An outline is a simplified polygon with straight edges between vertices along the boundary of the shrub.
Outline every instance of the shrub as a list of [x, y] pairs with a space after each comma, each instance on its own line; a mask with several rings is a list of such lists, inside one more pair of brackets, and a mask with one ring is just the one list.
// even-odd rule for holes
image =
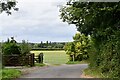
[[27, 42], [26, 43], [24, 39], [20, 45], [21, 50], [21, 54], [24, 54], [25, 55], [30, 53], [31, 48]]
[[17, 54], [21, 54], [20, 49], [20, 47], [15, 43], [6, 43], [3, 45], [3, 49], [1, 50], [3, 50], [3, 54], [8, 55]]

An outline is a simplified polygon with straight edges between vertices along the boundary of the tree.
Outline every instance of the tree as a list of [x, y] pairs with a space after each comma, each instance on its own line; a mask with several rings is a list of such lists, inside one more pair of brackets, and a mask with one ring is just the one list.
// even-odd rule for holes
[[65, 44], [64, 48], [66, 52], [67, 55], [68, 53], [69, 57], [70, 62], [71, 61], [75, 61], [75, 46], [73, 42], [68, 42], [70, 43]]
[[88, 59], [88, 54], [87, 49], [89, 48], [89, 44], [90, 40], [87, 35], [86, 37], [85, 35], [80, 33], [76, 33], [75, 36], [73, 36], [74, 41], [66, 44], [64, 48], [67, 54], [70, 55], [70, 60], [73, 60], [73, 56], [74, 56], [74, 60], [77, 61], [81, 61], [83, 59]]
[[88, 51], [87, 50], [89, 49], [90, 45], [90, 38], [89, 37], [84, 35], [85, 34], [77, 33], [76, 33], [74, 37], [73, 37], [75, 45], [75, 47], [78, 59], [82, 60], [83, 59], [88, 59]]
[[120, 78], [120, 63], [119, 65], [120, 57], [120, 49], [119, 51], [120, 45], [120, 36], [119, 38], [120, 32], [120, 2], [87, 2], [75, 1], [71, 0], [67, 6], [63, 6], [60, 10], [61, 14], [61, 20], [62, 18], [63, 22], [67, 22], [70, 24], [75, 24], [77, 28], [77, 30], [86, 35], [91, 35], [95, 52], [94, 54], [93, 52], [91, 56], [94, 56], [93, 60], [91, 59], [95, 64], [95, 65], [91, 67], [101, 68], [101, 73], [107, 76], [115, 78]]
[[111, 2], [113, 3], [108, 2], [104, 3], [106, 2], [84, 2], [76, 1], [74, 2], [70, 3], [72, 4], [67, 4], [67, 6], [62, 7], [60, 10], [61, 14], [61, 18], [64, 22], [68, 22], [70, 24], [75, 24], [79, 32], [80, 31], [82, 33], [87, 34], [85, 35], [90, 34], [95, 34], [96, 32], [98, 33], [105, 29], [108, 29], [109, 32], [109, 27], [114, 26], [114, 28], [119, 29], [120, 19], [120, 13], [119, 15], [120, 11], [119, 10], [120, 6], [120, 2]]
[[[16, 54], [20, 55], [21, 53], [20, 48], [17, 44], [17, 43], [12, 42], [12, 39], [10, 42], [6, 42], [4, 43], [2, 48], [3, 54], [8, 55], [12, 55]], [[15, 41], [15, 40], [14, 39], [14, 41]]]
[[43, 42], [41, 40], [40, 47], [43, 48]]
[[22, 40], [22, 44], [20, 44], [21, 52], [21, 54], [26, 55], [26, 54], [30, 54], [30, 51], [31, 49], [28, 43], [29, 42], [27, 42], [24, 40]]
[[49, 43], [47, 40], [46, 42], [47, 46]]
[[15, 7], [17, 2], [18, 1], [12, 0], [3, 0], [5, 1], [0, 1], [0, 13], [5, 12], [9, 15], [11, 15], [11, 11], [12, 9], [16, 11], [18, 11], [18, 8]]

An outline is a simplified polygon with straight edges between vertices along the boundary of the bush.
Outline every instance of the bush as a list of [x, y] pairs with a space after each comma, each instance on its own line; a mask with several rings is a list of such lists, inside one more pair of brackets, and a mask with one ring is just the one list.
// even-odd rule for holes
[[18, 47], [16, 43], [5, 43], [3, 46], [3, 54], [8, 55], [17, 54], [21, 54], [20, 49], [19, 45]]
[[21, 50], [21, 54], [24, 54], [25, 55], [30, 53], [31, 48], [27, 42], [26, 43], [24, 39], [20, 45]]
[[64, 48], [66, 52], [66, 54], [68, 54], [70, 58], [68, 59], [71, 61], [78, 61], [87, 60], [89, 57], [88, 53], [88, 49], [90, 46], [90, 41], [91, 41], [90, 37], [86, 36], [85, 35], [80, 33], [76, 33], [75, 36], [73, 36], [74, 41], [73, 42], [69, 42], [66, 44], [65, 44]]
[[101, 71], [106, 77], [115, 78], [120, 78], [120, 75], [119, 77], [120, 73], [120, 53], [118, 49], [120, 48], [118, 45], [120, 45], [115, 43], [117, 42], [111, 41], [113, 42], [110, 41], [106, 43], [103, 47], [101, 52], [101, 56], [100, 54], [102, 60], [100, 64]]
[[102, 75], [103, 73], [104, 77], [111, 78], [120, 78], [120, 43], [119, 38], [115, 37], [115, 38], [108, 39], [107, 41], [102, 41], [101, 43], [97, 44], [98, 43], [94, 41], [96, 45], [96, 47], [94, 44], [94, 47], [91, 47], [89, 55], [90, 57], [90, 67], [93, 68], [99, 68], [99, 69]]
[[24, 42], [26, 41], [24, 39], [23, 42], [18, 45], [16, 41], [14, 39], [13, 37], [11, 41], [10, 42], [8, 38], [8, 41], [3, 44], [2, 49], [3, 54], [7, 55], [18, 54], [18, 55], [22, 54], [23, 55], [24, 54], [25, 55], [30, 53], [31, 48], [28, 43]]

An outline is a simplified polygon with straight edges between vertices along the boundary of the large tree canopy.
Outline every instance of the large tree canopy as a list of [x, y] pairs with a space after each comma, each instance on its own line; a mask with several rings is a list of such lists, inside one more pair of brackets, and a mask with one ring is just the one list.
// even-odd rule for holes
[[91, 63], [95, 63], [90, 65], [92, 65], [92, 67], [96, 67], [101, 69], [101, 73], [108, 77], [120, 78], [120, 57], [119, 59], [120, 55], [120, 2], [87, 2], [75, 1], [71, 0], [67, 5], [62, 7], [60, 10], [61, 14], [61, 20], [62, 18], [63, 22], [67, 22], [69, 24], [75, 24], [77, 28], [77, 30], [86, 35], [91, 35], [93, 41], [94, 49], [92, 50], [94, 50], [90, 55], [95, 57], [91, 57], [94, 58]]
[[107, 2], [83, 2], [77, 1], [75, 2], [70, 3], [72, 4], [67, 4], [67, 6], [62, 7], [60, 10], [61, 14], [61, 18], [64, 22], [68, 22], [70, 24], [75, 24], [78, 30], [79, 31], [80, 31], [85, 34], [93, 34], [100, 31], [106, 30], [108, 32], [112, 30], [109, 27], [113, 26], [111, 27], [115, 29], [120, 29], [120, 26], [117, 25], [120, 25], [120, 2], [111, 2], [113, 3]]

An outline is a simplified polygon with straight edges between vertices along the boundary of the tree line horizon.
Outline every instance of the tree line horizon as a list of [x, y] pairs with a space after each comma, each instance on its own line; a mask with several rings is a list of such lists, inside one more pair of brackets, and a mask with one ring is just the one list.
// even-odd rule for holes
[[49, 49], [54, 48], [58, 48], [63, 49], [65, 44], [68, 42], [54, 42], [48, 41], [44, 42], [42, 41], [38, 43], [39, 42], [33, 43], [35, 42], [28, 42], [28, 40], [22, 40], [22, 42], [18, 42], [13, 38], [15, 37], [11, 37], [11, 39], [9, 38], [5, 41], [0, 43], [4, 43], [3, 44], [11, 41], [15, 41], [18, 45], [24, 43], [28, 44], [31, 48], [35, 49], [36, 47], [36, 49], [43, 48], [48, 48]]

